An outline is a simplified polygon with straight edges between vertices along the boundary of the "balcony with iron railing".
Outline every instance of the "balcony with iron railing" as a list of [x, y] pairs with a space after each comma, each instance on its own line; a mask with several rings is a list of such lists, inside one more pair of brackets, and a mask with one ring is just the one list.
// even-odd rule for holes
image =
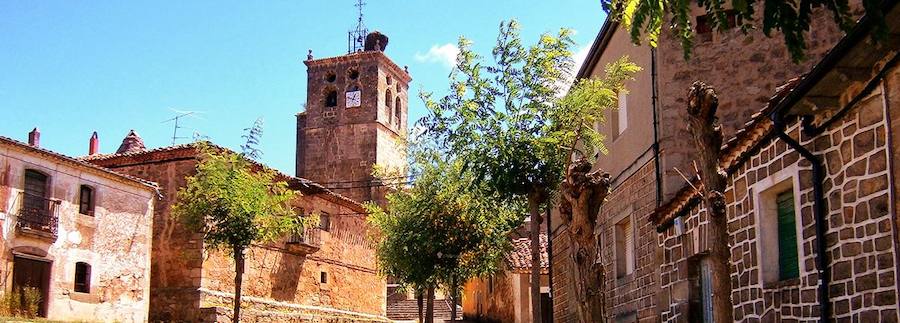
[[304, 229], [301, 234], [292, 234], [287, 238], [286, 243], [289, 250], [295, 251], [304, 254], [310, 254], [318, 251], [321, 247], [321, 241], [322, 229], [318, 227], [309, 227]]
[[60, 201], [41, 196], [20, 192], [17, 198], [20, 202], [17, 214], [16, 227], [19, 233], [34, 235], [40, 237], [55, 239], [57, 237], [59, 217], [59, 209]]

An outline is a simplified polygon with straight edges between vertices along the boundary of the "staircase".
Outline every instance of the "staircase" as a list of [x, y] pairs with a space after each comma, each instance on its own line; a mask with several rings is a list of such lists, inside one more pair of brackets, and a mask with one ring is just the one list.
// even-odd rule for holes
[[[388, 318], [395, 321], [408, 321], [415, 322], [418, 318], [418, 310], [417, 301], [414, 299], [409, 299], [405, 300], [400, 300], [388, 305], [387, 312]], [[435, 322], [449, 322], [451, 315], [451, 305], [449, 300], [434, 300], [434, 316]], [[462, 320], [462, 310], [460, 306], [457, 306], [457, 320]]]

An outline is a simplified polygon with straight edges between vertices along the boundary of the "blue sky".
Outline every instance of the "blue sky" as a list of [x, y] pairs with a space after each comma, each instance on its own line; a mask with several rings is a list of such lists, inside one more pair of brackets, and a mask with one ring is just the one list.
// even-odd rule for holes
[[[72, 156], [86, 155], [91, 132], [99, 132], [102, 153], [113, 153], [129, 130], [134, 128], [151, 148], [171, 144], [173, 124], [162, 122], [176, 115], [175, 110], [200, 111], [199, 117], [185, 119], [179, 135], [190, 137], [194, 132], [210, 137], [215, 143], [234, 148], [240, 146], [242, 130], [260, 116], [265, 120], [262, 161], [289, 174], [294, 174], [295, 116], [306, 99], [306, 69], [302, 62], [310, 48], [318, 59], [347, 53], [347, 31], [356, 25], [355, 1], [89, 1], [67, 0], [59, 1], [0, 1], [0, 108], [5, 118], [0, 124], [0, 135], [25, 141], [33, 126], [42, 129], [41, 146]], [[438, 1], [367, 0], [365, 23], [372, 30], [379, 30], [391, 38], [386, 52], [399, 66], [408, 65], [412, 77], [411, 94], [422, 90], [443, 93], [450, 69], [449, 64], [457, 38], [462, 34], [474, 41], [476, 51], [487, 56], [496, 38], [499, 21], [515, 18], [521, 21], [523, 37], [531, 43], [540, 33], [564, 27], [576, 30], [577, 49], [583, 56], [605, 18], [598, 0], [522, 1], [501, 0], [475, 1], [464, 0]], [[410, 97], [410, 124], [425, 114], [421, 99]]]

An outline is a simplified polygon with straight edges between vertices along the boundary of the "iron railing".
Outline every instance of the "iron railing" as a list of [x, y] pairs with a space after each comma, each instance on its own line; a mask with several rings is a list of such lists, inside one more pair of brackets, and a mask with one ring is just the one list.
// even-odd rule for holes
[[305, 228], [302, 234], [291, 234], [288, 238], [286, 242], [289, 244], [298, 244], [305, 245], [311, 247], [317, 248], [321, 246], [321, 228], [316, 227]]
[[21, 203], [17, 216], [17, 228], [25, 230], [31, 230], [43, 232], [57, 236], [58, 223], [59, 219], [58, 212], [60, 201], [44, 197], [23, 192], [19, 192], [19, 196]]

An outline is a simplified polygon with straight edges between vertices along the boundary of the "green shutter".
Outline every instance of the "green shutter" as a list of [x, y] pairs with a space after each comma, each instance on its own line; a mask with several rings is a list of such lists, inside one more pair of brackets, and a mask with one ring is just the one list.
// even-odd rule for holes
[[778, 221], [779, 255], [779, 276], [780, 280], [784, 280], [799, 277], [797, 242], [796, 219], [794, 205], [794, 196], [792, 191], [787, 191], [777, 195], [776, 201], [777, 205]]

